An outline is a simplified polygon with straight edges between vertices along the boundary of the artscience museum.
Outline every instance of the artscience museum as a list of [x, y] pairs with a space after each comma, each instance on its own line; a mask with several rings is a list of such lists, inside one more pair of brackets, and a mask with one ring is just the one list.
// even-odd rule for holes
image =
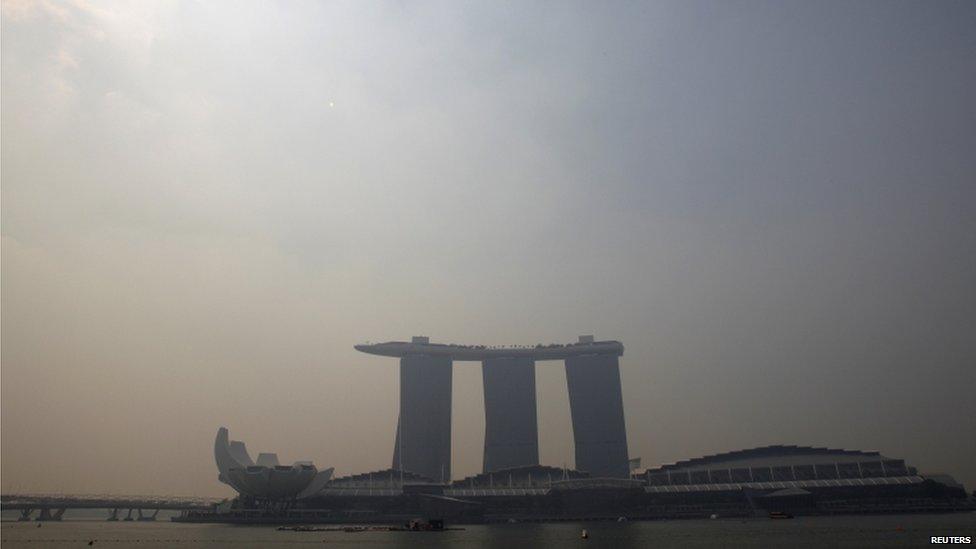
[[333, 468], [318, 470], [311, 461], [297, 461], [290, 465], [283, 465], [279, 463], [276, 453], [260, 453], [256, 461], [251, 459], [244, 442], [229, 440], [229, 431], [224, 427], [220, 427], [217, 433], [214, 446], [214, 456], [219, 473], [218, 479], [238, 492], [241, 497], [268, 504], [298, 500], [314, 496], [322, 490], [332, 477]]

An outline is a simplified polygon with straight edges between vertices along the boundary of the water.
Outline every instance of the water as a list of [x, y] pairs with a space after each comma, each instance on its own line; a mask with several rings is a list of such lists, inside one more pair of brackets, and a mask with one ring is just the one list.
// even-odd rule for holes
[[[44, 523], [39, 529], [36, 522], [3, 522], [0, 526], [0, 539], [5, 549], [22, 547], [39, 548], [87, 547], [90, 540], [95, 540], [94, 547], [188, 548], [239, 547], [243, 548], [290, 547], [313, 545], [341, 548], [429, 548], [448, 547], [510, 549], [525, 547], [635, 548], [656, 547], [788, 547], [792, 549], [832, 547], [914, 547], [930, 545], [930, 536], [970, 536], [976, 544], [976, 513], [944, 515], [913, 515], [802, 517], [791, 520], [750, 519], [745, 521], [732, 519], [605, 523], [510, 524], [464, 526], [465, 530], [434, 533], [400, 532], [365, 532], [361, 533], [277, 531], [274, 527], [171, 523], [167, 521], [151, 522], [111, 522], [78, 519]], [[579, 538], [584, 527], [591, 537], [586, 540]]]

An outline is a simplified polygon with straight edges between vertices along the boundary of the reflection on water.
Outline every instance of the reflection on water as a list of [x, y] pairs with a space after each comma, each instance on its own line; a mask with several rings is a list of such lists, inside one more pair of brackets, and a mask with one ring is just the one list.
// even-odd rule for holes
[[[829, 547], [905, 547], [928, 545], [930, 536], [976, 536], [976, 514], [809, 517], [776, 521], [765, 519], [735, 520], [729, 519], [637, 522], [471, 525], [460, 531], [434, 532], [307, 532], [277, 531], [274, 527], [171, 523], [167, 521], [149, 522], [105, 522], [102, 512], [76, 511], [63, 522], [14, 522], [11, 514], [4, 511], [0, 537], [4, 548], [22, 547], [43, 548], [84, 547], [93, 539], [96, 547], [281, 547], [324, 543], [331, 547], [371, 547], [414, 548], [460, 547], [494, 549], [515, 549], [521, 547], [637, 548], [642, 547], [790, 547], [795, 549]], [[587, 528], [589, 540], [580, 539], [580, 531]]]

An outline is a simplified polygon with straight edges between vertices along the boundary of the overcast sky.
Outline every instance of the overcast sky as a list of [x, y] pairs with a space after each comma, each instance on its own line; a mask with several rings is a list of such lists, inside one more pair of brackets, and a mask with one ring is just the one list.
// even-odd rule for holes
[[[342, 475], [390, 467], [396, 417], [396, 360], [356, 353], [353, 344], [429, 335], [433, 341], [490, 344], [570, 342], [582, 333], [624, 342], [621, 370], [630, 453], [648, 465], [768, 444], [817, 445], [879, 451], [930, 472], [948, 472], [976, 489], [976, 6], [973, 2], [381, 2], [65, 2], [3, 0], [2, 32], [2, 490], [229, 495], [212, 462], [213, 434], [223, 424], [253, 452], [277, 451], [284, 462], [307, 458]], [[454, 477], [480, 472], [484, 423], [479, 365], [455, 365], [453, 427]], [[545, 464], [573, 466], [571, 423], [561, 362], [538, 364], [541, 458]]]

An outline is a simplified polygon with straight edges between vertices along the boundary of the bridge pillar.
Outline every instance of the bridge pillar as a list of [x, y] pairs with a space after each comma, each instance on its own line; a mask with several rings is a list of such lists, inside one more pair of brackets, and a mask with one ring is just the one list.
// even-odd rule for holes
[[400, 407], [393, 461], [393, 468], [421, 475], [438, 482], [451, 482], [451, 422], [452, 390], [452, 361], [450, 357], [419, 355], [409, 355], [400, 359]]
[[535, 365], [532, 358], [489, 358], [482, 362], [485, 412], [485, 428], [483, 472], [489, 472], [521, 466], [535, 465], [539, 464], [536, 400]]
[[18, 517], [18, 521], [31, 521], [31, 515], [33, 511], [34, 510], [30, 508], [26, 508], [21, 510], [21, 514], [19, 518]]
[[60, 521], [66, 509], [62, 508], [55, 509], [54, 513], [51, 512], [51, 508], [44, 507], [40, 509], [40, 513], [37, 519], [39, 521]]
[[127, 515], [123, 520], [126, 521], [133, 521], [132, 513], [133, 509], [129, 507]]
[[576, 469], [588, 472], [594, 477], [630, 478], [628, 452], [620, 380], [618, 356], [606, 354], [593, 354], [567, 357], [565, 363], [575, 445]]
[[105, 520], [110, 521], [117, 521], [119, 520], [118, 516], [119, 510], [118, 508], [113, 508], [110, 514], [110, 516]]

